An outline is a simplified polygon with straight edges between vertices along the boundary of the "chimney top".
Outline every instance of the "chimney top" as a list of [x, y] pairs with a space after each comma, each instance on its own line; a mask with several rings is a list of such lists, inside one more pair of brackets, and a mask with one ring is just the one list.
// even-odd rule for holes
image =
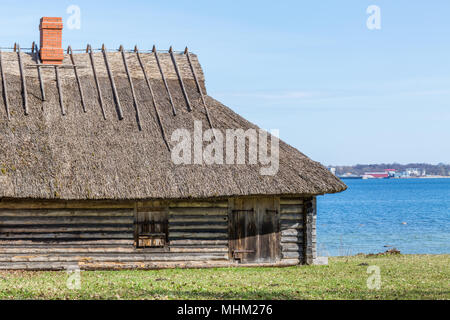
[[61, 17], [42, 17], [40, 21], [40, 57], [43, 64], [62, 64], [64, 57], [64, 52], [62, 48], [62, 35], [63, 23]]

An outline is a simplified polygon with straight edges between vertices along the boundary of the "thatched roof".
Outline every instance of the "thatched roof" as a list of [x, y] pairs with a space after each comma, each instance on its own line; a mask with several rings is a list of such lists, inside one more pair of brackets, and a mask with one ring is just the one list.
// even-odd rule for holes
[[[313, 161], [291, 146], [280, 141], [280, 165], [278, 173], [273, 176], [261, 176], [258, 165], [175, 165], [172, 161], [170, 152], [163, 138], [151, 96], [135, 53], [127, 52], [126, 56], [138, 102], [140, 129], [138, 124], [131, 90], [120, 51], [107, 54], [123, 113], [123, 120], [119, 120], [117, 104], [115, 100], [102, 52], [94, 52], [94, 63], [99, 80], [106, 118], [102, 114], [90, 59], [87, 53], [74, 54], [86, 104], [86, 113], [82, 109], [79, 91], [73, 69], [63, 68], [59, 69], [65, 116], [62, 112], [55, 76], [55, 70], [51, 68], [41, 68], [46, 98], [42, 101], [39, 79], [34, 54], [21, 52], [27, 92], [28, 115], [25, 115], [22, 82], [17, 52], [2, 52], [2, 63], [7, 92], [10, 120], [8, 120], [2, 86], [0, 100], [0, 198], [71, 199], [121, 199], [202, 198], [247, 195], [310, 195], [339, 192], [345, 190], [346, 186], [319, 163]], [[154, 92], [164, 131], [170, 143], [171, 132], [178, 128], [193, 130], [194, 120], [202, 120], [204, 129], [209, 127], [204, 107], [192, 71], [185, 54], [176, 53], [175, 57], [193, 110], [190, 113], [169, 53], [159, 53], [161, 64], [178, 114], [173, 116], [171, 104], [153, 53], [149, 52], [141, 55]], [[196, 56], [191, 54], [192, 65], [204, 93], [207, 107], [214, 127], [222, 130], [234, 128], [258, 128], [230, 109], [206, 94], [203, 73]], [[63, 65], [71, 65], [70, 57], [66, 55]]]

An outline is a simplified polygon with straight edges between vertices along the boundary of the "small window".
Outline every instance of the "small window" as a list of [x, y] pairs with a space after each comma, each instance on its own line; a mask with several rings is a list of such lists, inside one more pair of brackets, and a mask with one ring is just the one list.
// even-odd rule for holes
[[167, 211], [155, 211], [154, 207], [151, 211], [146, 211], [141, 207], [137, 213], [136, 225], [135, 229], [136, 231], [135, 242], [137, 248], [163, 248], [167, 246], [168, 242], [168, 226]]

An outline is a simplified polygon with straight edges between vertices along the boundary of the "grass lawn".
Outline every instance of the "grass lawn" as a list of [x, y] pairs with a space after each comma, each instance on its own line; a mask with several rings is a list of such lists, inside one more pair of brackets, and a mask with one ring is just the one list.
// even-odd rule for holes
[[[280, 268], [228, 268], [206, 269], [175, 269], [140, 271], [81, 271], [81, 288], [77, 290], [67, 289], [66, 282], [69, 275], [65, 272], [32, 272], [26, 271], [0, 272], [0, 299], [450, 299], [450, 255], [392, 255], [370, 256], [331, 257], [328, 266], [303, 266]], [[367, 269], [371, 265], [379, 266], [381, 273], [381, 288], [377, 290], [369, 290], [366, 284], [368, 276]]]

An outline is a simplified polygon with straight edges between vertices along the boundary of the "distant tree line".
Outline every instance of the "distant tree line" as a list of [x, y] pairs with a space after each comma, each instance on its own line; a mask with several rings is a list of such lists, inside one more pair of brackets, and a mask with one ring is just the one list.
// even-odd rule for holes
[[388, 164], [383, 163], [381, 164], [359, 164], [352, 166], [328, 166], [336, 168], [336, 174], [341, 175], [347, 173], [351, 173], [357, 175], [362, 175], [366, 172], [375, 172], [382, 171], [386, 169], [395, 169], [400, 172], [404, 171], [408, 168], [417, 168], [423, 171], [424, 169], [427, 175], [431, 175], [450, 176], [450, 164], [446, 164], [440, 163], [436, 165], [421, 163], [400, 164], [396, 163]]

